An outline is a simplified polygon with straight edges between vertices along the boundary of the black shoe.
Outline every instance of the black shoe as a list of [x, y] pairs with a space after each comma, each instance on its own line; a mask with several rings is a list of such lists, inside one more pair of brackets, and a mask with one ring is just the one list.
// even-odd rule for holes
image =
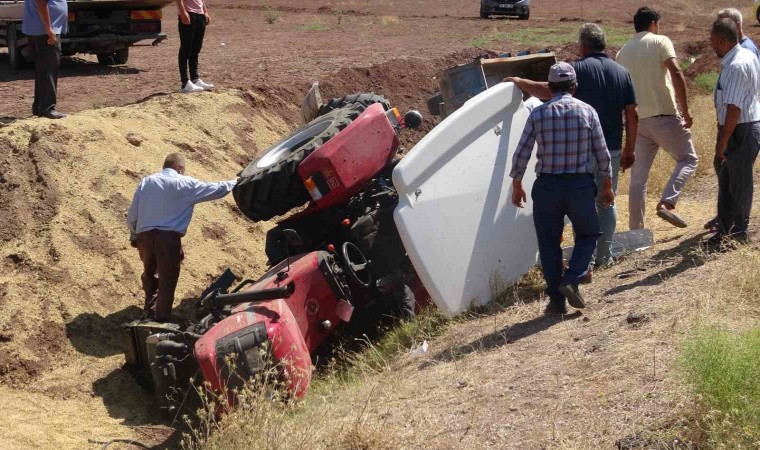
[[582, 309], [586, 306], [583, 298], [580, 292], [577, 284], [564, 284], [559, 287], [559, 291], [566, 297], [569, 304], [575, 308]]
[[550, 301], [547, 305], [544, 311], [544, 315], [565, 315], [568, 313], [567, 309], [564, 304], [564, 300], [561, 305], [560, 303], [554, 301]]
[[38, 114], [39, 117], [42, 117], [50, 119], [62, 119], [68, 116], [66, 115], [68, 114], [61, 113], [57, 111], [53, 110], [50, 111]]

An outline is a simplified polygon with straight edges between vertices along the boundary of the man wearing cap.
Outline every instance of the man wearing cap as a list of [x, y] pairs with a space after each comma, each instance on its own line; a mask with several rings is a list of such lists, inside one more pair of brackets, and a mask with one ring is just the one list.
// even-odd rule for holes
[[[593, 23], [586, 23], [579, 28], [579, 53], [582, 58], [570, 64], [576, 72], [578, 87], [574, 95], [578, 99], [594, 108], [599, 117], [605, 139], [611, 158], [613, 191], [616, 192], [620, 168], [623, 172], [633, 165], [635, 160], [634, 151], [638, 120], [636, 112], [636, 100], [633, 84], [628, 70], [608, 57], [604, 52], [606, 48], [606, 37], [601, 27]], [[602, 234], [598, 240], [594, 262], [595, 266], [606, 266], [613, 262], [610, 247], [616, 230], [617, 212], [615, 205], [605, 208], [602, 203], [601, 193], [603, 180], [597, 177], [597, 211]], [[553, 98], [547, 83], [514, 77], [509, 77], [505, 81], [514, 82], [521, 90], [544, 100]], [[625, 126], [625, 143], [622, 135]]]
[[[577, 87], [576, 73], [571, 65], [563, 62], [551, 66], [548, 85], [553, 95], [552, 99], [531, 112], [514, 156], [510, 175], [513, 179], [512, 203], [519, 208], [524, 206], [526, 195], [521, 182], [535, 144], [537, 144], [537, 178], [532, 190], [534, 225], [536, 229], [542, 268], [547, 285], [546, 292], [550, 299], [546, 312], [566, 314], [566, 299], [574, 308], [585, 308], [585, 303], [577, 285], [587, 273], [596, 245], [596, 241], [601, 234], [596, 211], [595, 199], [597, 192], [594, 176], [594, 166], [602, 182], [602, 203], [606, 208], [614, 203], [611, 176], [611, 158], [605, 142], [598, 115], [592, 107], [572, 96]], [[575, 247], [567, 269], [563, 275], [563, 262], [560, 244], [566, 216], [571, 220], [575, 237]]]

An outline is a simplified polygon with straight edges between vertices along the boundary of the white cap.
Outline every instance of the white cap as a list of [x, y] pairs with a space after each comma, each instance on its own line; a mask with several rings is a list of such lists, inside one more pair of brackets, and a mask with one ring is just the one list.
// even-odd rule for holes
[[564, 61], [559, 63], [555, 64], [551, 67], [548, 79], [548, 81], [552, 83], [556, 83], [572, 81], [576, 81], [576, 74], [572, 66]]

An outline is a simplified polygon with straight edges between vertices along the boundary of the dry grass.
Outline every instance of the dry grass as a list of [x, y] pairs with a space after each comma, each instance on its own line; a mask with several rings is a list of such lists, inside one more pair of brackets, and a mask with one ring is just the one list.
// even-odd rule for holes
[[[13, 234], [0, 240], [0, 298], [3, 313], [0, 319], [0, 395], [7, 410], [0, 420], [4, 448], [83, 448], [87, 438], [135, 436], [127, 424], [154, 423], [156, 413], [142, 389], [120, 368], [123, 360], [117, 326], [140, 315], [142, 296], [140, 285], [141, 265], [136, 251], [129, 246], [124, 217], [139, 177], [158, 171], [167, 153], [179, 151], [186, 155], [188, 175], [212, 181], [234, 178], [242, 162], [252, 158], [251, 149], [263, 148], [288, 129], [281, 120], [252, 111], [238, 92], [225, 91], [194, 96], [164, 95], [137, 105], [83, 112], [57, 122], [39, 119], [20, 120], [0, 129], [0, 149], [3, 178], [13, 190], [0, 189], [0, 221], [4, 230], [13, 229]], [[261, 273], [265, 267], [263, 224], [252, 224], [235, 212], [232, 198], [197, 206], [193, 223], [184, 239], [186, 257], [177, 289], [177, 305], [200, 290], [227, 265], [242, 274]], [[137, 135], [141, 142], [138, 147], [128, 141], [127, 135]], [[203, 229], [224, 230], [208, 239]], [[194, 120], [197, 126], [185, 126]]]
[[399, 23], [400, 19], [396, 16], [382, 16], [381, 19], [381, 23], [384, 25], [395, 25]]
[[272, 9], [271, 7], [267, 7], [265, 10], [264, 17], [266, 22], [271, 25], [271, 24], [275, 24], [279, 19], [279, 15], [276, 10]]
[[[313, 448], [501, 448], [589, 449], [614, 447], [616, 441], [631, 435], [645, 440], [654, 448], [664, 447], [675, 438], [698, 444], [705, 436], [680, 417], [691, 417], [694, 403], [673, 366], [681, 340], [695, 324], [709, 323], [727, 326], [742, 326], [726, 312], [741, 311], [743, 320], [758, 320], [756, 285], [760, 287], [760, 268], [742, 272], [739, 279], [726, 275], [726, 268], [738, 263], [750, 248], [722, 258], [705, 252], [698, 242], [681, 232], [654, 221], [658, 240], [669, 242], [597, 275], [586, 296], [595, 299], [582, 320], [576, 314], [558, 322], [541, 318], [543, 284], [539, 271], [532, 271], [513, 287], [491, 280], [497, 302], [447, 323], [434, 320], [432, 337], [442, 330], [446, 333], [432, 341], [430, 352], [421, 358], [410, 358], [405, 351], [421, 341], [419, 330], [428, 327], [407, 323], [385, 341], [369, 345], [365, 351], [350, 358], [351, 367], [331, 371], [316, 383], [306, 402], [290, 415], [282, 416], [284, 426], [295, 433], [302, 427], [308, 427], [313, 438], [306, 446]], [[698, 97], [691, 102], [697, 117], [692, 133], [702, 161], [710, 161], [714, 139], [714, 115], [710, 97]], [[687, 220], [696, 224], [713, 213], [713, 200], [695, 199], [696, 195], [712, 195], [704, 189], [711, 165], [703, 163], [682, 204]], [[660, 155], [652, 171], [653, 197], [668, 178], [673, 164], [668, 155]], [[619, 201], [621, 224], [626, 219], [626, 203], [624, 194]], [[233, 444], [224, 433], [219, 433], [219, 442]], [[290, 441], [274, 448], [294, 448]], [[627, 278], [616, 278], [620, 274], [632, 274]], [[623, 191], [628, 182], [621, 180]]]

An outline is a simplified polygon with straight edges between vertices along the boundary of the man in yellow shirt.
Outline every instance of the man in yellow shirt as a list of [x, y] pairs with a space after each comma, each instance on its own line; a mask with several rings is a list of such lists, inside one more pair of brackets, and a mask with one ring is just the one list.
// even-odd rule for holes
[[[657, 215], [675, 226], [686, 227], [685, 221], [675, 214], [674, 209], [687, 181], [695, 172], [698, 160], [689, 129], [693, 122], [689, 112], [685, 79], [678, 63], [673, 45], [669, 38], [659, 34], [660, 13], [646, 6], [638, 10], [634, 16], [634, 24], [637, 34], [620, 49], [616, 60], [630, 71], [638, 106], [639, 125], [635, 148], [635, 163], [632, 167], [629, 194], [629, 229], [640, 229], [644, 227], [644, 220], [648, 175], [659, 148], [663, 148], [674, 160], [676, 164], [671, 176], [664, 188], [661, 199], [657, 206]], [[680, 114], [676, 104], [676, 98], [680, 109]]]

